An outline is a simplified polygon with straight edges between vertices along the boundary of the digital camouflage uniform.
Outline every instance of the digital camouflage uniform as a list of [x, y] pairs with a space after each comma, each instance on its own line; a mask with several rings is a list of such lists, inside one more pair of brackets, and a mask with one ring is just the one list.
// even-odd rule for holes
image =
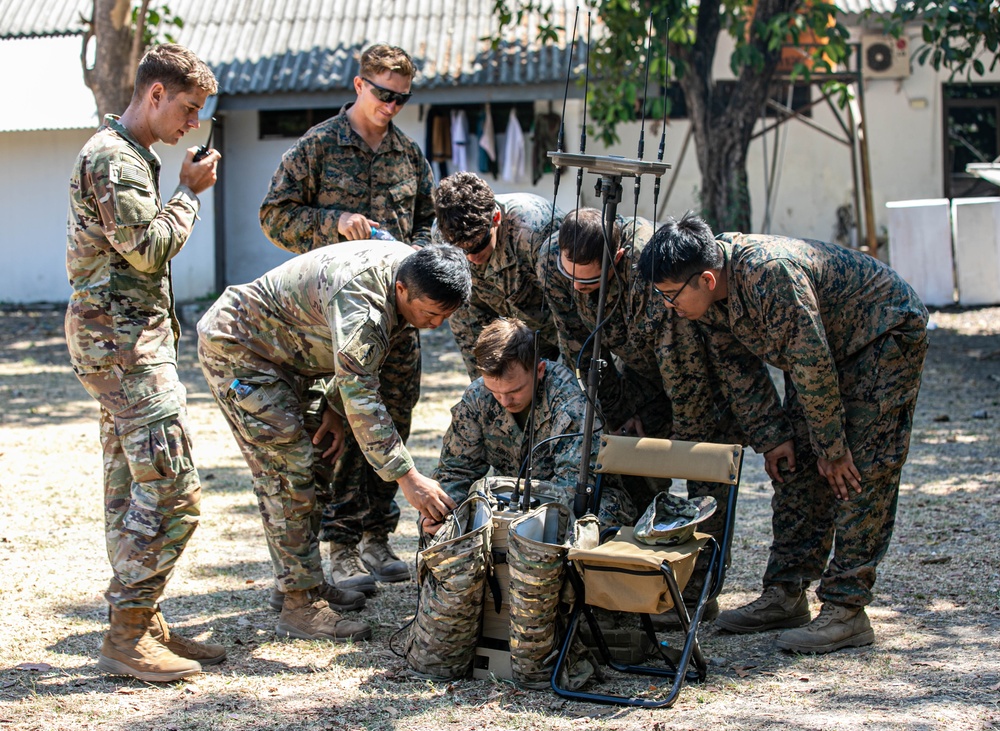
[[[311, 386], [319, 379], [326, 379], [326, 405], [341, 414], [370, 465], [381, 480], [395, 481], [414, 466], [383, 400], [379, 385], [392, 341], [410, 327], [397, 313], [394, 284], [398, 266], [414, 249], [403, 243], [363, 241], [322, 248], [296, 257], [250, 283], [229, 287], [199, 321], [199, 359], [211, 390], [227, 419], [251, 470], [269, 547], [281, 570], [276, 578], [282, 592], [313, 588], [322, 581], [320, 554], [310, 518], [316, 503], [315, 464], [322, 448], [312, 446], [313, 431], [303, 424]], [[251, 390], [241, 395], [233, 387], [234, 378]]]
[[497, 195], [496, 200], [502, 216], [496, 236], [496, 247], [488, 261], [482, 265], [471, 264], [472, 278], [472, 295], [469, 303], [454, 313], [449, 322], [471, 378], [478, 376], [472, 352], [475, 342], [484, 327], [499, 317], [518, 317], [532, 329], [540, 331], [543, 357], [554, 359], [558, 357], [558, 336], [551, 314], [545, 306], [543, 294], [536, 272], [539, 254], [544, 244], [561, 224], [564, 214], [556, 207], [553, 219], [553, 204], [534, 194], [518, 193]]
[[[673, 315], [659, 294], [637, 273], [638, 257], [655, 230], [649, 220], [639, 217], [621, 219], [624, 253], [606, 287], [605, 323], [602, 329], [602, 343], [615, 358], [622, 374], [608, 399], [606, 388], [599, 391], [602, 409], [612, 426], [638, 413], [647, 436], [728, 443], [747, 443], [745, 432], [752, 435], [750, 441], [758, 446], [765, 442], [770, 449], [791, 436], [787, 428], [781, 429], [780, 404], [775, 397], [769, 408], [737, 425], [727, 409], [723, 389], [696, 325]], [[598, 292], [582, 293], [573, 289], [572, 281], [556, 270], [557, 245], [547, 247], [538, 273], [546, 276], [546, 294], [559, 329], [564, 354], [575, 362], [582, 338], [588, 337], [597, 322]], [[708, 483], [689, 482], [688, 495], [692, 498], [712, 495], [720, 507], [702, 529], [720, 537], [725, 523], [728, 486]], [[772, 385], [762, 362], [745, 352], [744, 375], [750, 386], [765, 386], [773, 393]], [[643, 490], [639, 480], [626, 481], [641, 511], [662, 487], [653, 485]]]
[[[495, 475], [518, 477], [528, 454], [529, 426], [522, 428], [513, 415], [498, 402], [486, 387], [482, 378], [478, 378], [466, 390], [461, 400], [452, 409], [452, 420], [444, 436], [441, 454], [433, 476], [456, 503], [462, 503], [474, 482], [487, 475], [491, 467]], [[580, 463], [586, 400], [571, 372], [560, 364], [545, 360], [546, 367], [536, 395], [535, 442], [538, 446], [532, 459], [532, 478], [552, 483], [559, 494], [548, 496], [571, 508], [573, 504]], [[605, 525], [630, 525], [638, 515], [634, 505], [615, 480], [605, 480], [599, 517]], [[591, 454], [595, 458], [599, 445], [600, 430], [594, 429]], [[567, 435], [566, 439], [558, 439], [542, 444], [543, 440], [556, 435]]]
[[[729, 290], [727, 300], [711, 308], [699, 322], [723, 352], [736, 340], [768, 363], [785, 372], [785, 409], [794, 429], [796, 473], [783, 472], [784, 483], [773, 483], [773, 540], [763, 585], [784, 584], [803, 586], [819, 578], [818, 598], [836, 605], [859, 607], [870, 604], [877, 566], [887, 550], [894, 524], [901, 470], [908, 451], [912, 419], [926, 351], [927, 311], [910, 286], [876, 258], [832, 244], [781, 237], [732, 233], [719, 236]], [[840, 501], [817, 469], [816, 456], [833, 461], [849, 450], [860, 473], [862, 492]], [[756, 408], [753, 403], [736, 408]]]
[[[601, 410], [610, 428], [616, 428], [640, 411], [644, 413], [643, 424], [650, 436], [670, 437], [672, 430], [671, 405], [661, 385], [654, 354], [645, 342], [635, 336], [635, 313], [631, 309], [635, 294], [622, 298], [620, 293], [634, 289], [630, 264], [632, 247], [640, 251], [655, 230], [646, 218], [618, 218], [622, 229], [621, 246], [626, 250], [617, 268], [622, 275], [621, 280], [612, 272], [606, 288], [605, 324], [602, 330], [602, 358], [607, 364], [602, 373], [598, 394]], [[574, 289], [573, 284], [558, 268], [559, 250], [558, 240], [554, 237], [543, 246], [536, 271], [557, 328], [561, 353], [568, 364], [575, 369], [584, 346], [597, 324], [598, 291], [583, 293]], [[591, 349], [588, 344], [580, 370], [584, 374], [588, 369]]]
[[186, 392], [177, 375], [176, 363], [179, 326], [174, 313], [169, 261], [180, 251], [192, 231], [200, 201], [187, 186], [179, 186], [164, 206], [159, 193], [160, 159], [137, 141], [111, 114], [83, 148], [71, 174], [66, 270], [73, 290], [65, 318], [67, 341], [73, 368], [86, 390], [100, 405], [100, 428], [104, 459], [105, 524], [107, 549], [114, 574], [105, 597], [116, 609], [154, 608], [178, 559], [198, 523], [201, 488], [192, 459], [186, 424]]
[[[376, 152], [352, 128], [346, 114], [351, 105], [346, 105], [337, 115], [307, 131], [283, 157], [260, 209], [260, 221], [263, 232], [275, 245], [297, 254], [342, 241], [338, 228], [339, 217], [346, 212], [362, 214], [378, 222], [399, 241], [416, 244], [428, 244], [434, 216], [432, 171], [420, 148], [392, 123]], [[377, 478], [352, 436], [332, 475], [332, 494], [323, 500], [320, 540], [356, 545], [365, 531], [385, 538], [397, 528], [400, 511], [395, 499], [397, 485]], [[409, 328], [396, 335], [380, 380], [383, 398], [403, 439], [408, 439], [412, 413], [419, 397], [420, 348], [418, 330]]]
[[351, 127], [346, 114], [351, 105], [346, 105], [337, 115], [308, 130], [283, 157], [260, 208], [260, 224], [265, 235], [278, 246], [299, 254], [342, 240], [338, 227], [340, 215], [345, 212], [360, 213], [377, 222], [398, 240], [418, 244], [429, 244], [431, 227], [434, 220], [432, 171], [420, 148], [392, 123], [376, 152]]

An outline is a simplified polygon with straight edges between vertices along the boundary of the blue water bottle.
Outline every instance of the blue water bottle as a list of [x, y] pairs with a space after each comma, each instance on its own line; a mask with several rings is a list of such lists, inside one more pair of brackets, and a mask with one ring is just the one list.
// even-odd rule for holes
[[375, 240], [394, 241], [396, 240], [394, 236], [385, 229], [372, 227], [371, 230], [371, 238]]

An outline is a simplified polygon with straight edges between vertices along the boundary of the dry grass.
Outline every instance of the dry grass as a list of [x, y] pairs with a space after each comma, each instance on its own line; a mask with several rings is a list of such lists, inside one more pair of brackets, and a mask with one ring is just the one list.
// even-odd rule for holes
[[[765, 728], [980, 729], [1000, 726], [1000, 564], [995, 539], [1000, 521], [998, 418], [1000, 414], [1000, 309], [937, 315], [910, 461], [904, 474], [896, 538], [884, 563], [871, 615], [878, 636], [875, 646], [818, 657], [798, 657], [773, 650], [774, 632], [745, 638], [703, 629], [703, 646], [712, 663], [707, 683], [685, 689], [672, 710], [632, 710], [563, 701], [549, 692], [521, 691], [507, 683], [468, 680], [443, 686], [411, 678], [388, 645], [393, 632], [413, 611], [414, 584], [385, 587], [362, 615], [376, 627], [372, 642], [344, 646], [275, 639], [275, 616], [266, 607], [271, 571], [247, 470], [192, 360], [193, 343], [184, 339], [182, 373], [187, 385], [197, 461], [205, 488], [202, 523], [169, 586], [164, 610], [174, 626], [193, 636], [221, 641], [229, 650], [228, 661], [191, 681], [161, 686], [99, 675], [94, 666], [107, 611], [102, 595], [109, 574], [103, 539], [96, 409], [68, 369], [59, 311], [0, 311], [0, 486], [0, 729], [303, 729], [570, 729]], [[721, 603], [729, 608], [755, 596], [769, 543], [769, 490], [757, 457], [750, 458], [741, 493], [734, 562]], [[422, 471], [432, 467], [452, 405], [466, 381], [447, 332], [424, 337], [427, 376], [411, 443]], [[412, 560], [416, 541], [409, 507], [395, 543]], [[646, 680], [625, 680], [635, 692], [656, 693]], [[989, 418], [972, 418], [984, 408]]]

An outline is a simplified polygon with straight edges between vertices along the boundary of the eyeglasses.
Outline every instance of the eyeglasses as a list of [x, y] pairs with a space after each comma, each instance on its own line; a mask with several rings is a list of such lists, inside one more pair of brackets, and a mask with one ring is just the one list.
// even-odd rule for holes
[[398, 92], [378, 85], [364, 77], [361, 77], [363, 81], [367, 82], [371, 88], [373, 96], [380, 101], [384, 103], [394, 103], [400, 106], [404, 106], [413, 94], [409, 92], [405, 93]]
[[557, 264], [557, 269], [562, 275], [578, 284], [587, 285], [598, 284], [601, 280], [601, 275], [589, 278], [582, 278], [568, 271], [565, 267], [561, 255], [556, 258]]
[[660, 290], [657, 289], [663, 297], [666, 302], [671, 305], [674, 305], [676, 300], [694, 277], [700, 274], [700, 272], [694, 272], [688, 277], [680, 288], [672, 295], [668, 295]]

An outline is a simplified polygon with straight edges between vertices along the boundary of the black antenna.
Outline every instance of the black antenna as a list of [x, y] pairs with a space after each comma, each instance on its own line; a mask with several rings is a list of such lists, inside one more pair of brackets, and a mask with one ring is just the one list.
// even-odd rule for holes
[[[579, 167], [577, 195], [579, 200], [583, 170], [600, 175], [596, 190], [604, 202], [605, 209], [602, 214], [606, 242], [612, 238], [609, 228], [615, 223], [617, 206], [621, 199], [621, 180], [623, 176], [639, 176], [645, 174], [662, 175], [670, 166], [661, 162], [650, 162], [607, 155], [601, 156], [585, 154], [586, 136], [586, 92], [581, 137], [581, 153], [549, 152], [549, 156], [558, 165], [573, 165]], [[608, 246], [604, 246], [601, 268], [601, 279], [598, 292], [596, 320], [598, 324], [592, 333], [591, 367], [588, 373], [587, 394], [587, 410], [584, 423], [583, 451], [577, 481], [573, 508], [576, 515], [581, 517], [587, 510], [593, 491], [589, 484], [590, 455], [596, 410], [596, 398], [599, 370], [597, 361], [601, 352], [601, 330], [605, 317], [605, 306], [607, 295], [607, 276], [611, 268]], [[588, 55], [586, 87], [589, 93], [590, 14], [588, 11]]]
[[[648, 18], [648, 27], [641, 115], [641, 122], [637, 148], [637, 160], [643, 160], [645, 143], [644, 136], [648, 95], [648, 85], [651, 62], [651, 47], [653, 31], [653, 13], [650, 11]], [[627, 318], [631, 321], [633, 314], [631, 298], [628, 294], [631, 284], [631, 267], [628, 267], [624, 275], [620, 280], [621, 284], [621, 296], [626, 297]], [[637, 229], [637, 223], [641, 184], [641, 176], [636, 175], [634, 185], [634, 201], [631, 242], [634, 246]], [[655, 201], [654, 203], [654, 220], [655, 218]], [[624, 246], [623, 241], [619, 246]], [[623, 237], [626, 231], [622, 231]], [[617, 275], [617, 266], [615, 270]]]
[[[668, 116], [667, 110], [669, 87], [669, 34], [670, 20], [667, 16], [665, 25], [664, 42], [664, 50], [665, 56], [663, 90], [663, 103], [661, 133], [657, 157], [657, 162], [662, 162], [665, 151], [665, 141]], [[655, 232], [657, 226], [658, 206], [658, 201], [661, 185], [661, 178], [657, 176], [654, 183], [653, 202], [653, 227]], [[655, 249], [652, 263], [655, 272]], [[652, 282], [647, 286], [652, 289]]]
[[[584, 100], [579, 149], [580, 154], [586, 153], [587, 105], [587, 99], [589, 92], [589, 60], [591, 41], [591, 14], [588, 10], [587, 17], [587, 33], [588, 37], [585, 58], [585, 69]], [[579, 210], [582, 194], [582, 188], [584, 168], [580, 167], [577, 174], [576, 201], [576, 209]]]
[[[540, 357], [540, 331], [536, 330], [534, 334], [534, 349], [532, 383], [532, 394], [531, 405], [529, 414], [528, 435], [529, 452], [523, 487], [523, 497], [521, 501], [521, 511], [526, 513], [530, 509], [531, 487], [531, 478], [533, 463], [533, 447], [535, 436], [535, 429], [538, 383], [538, 376]], [[515, 492], [518, 486], [515, 482]]]
[[[579, 6], [577, 6], [575, 14], [566, 77], [562, 107], [562, 111], [557, 139], [557, 152], [563, 152], [564, 132], [569, 83], [575, 52], [577, 25], [579, 13]], [[555, 228], [555, 216], [558, 192], [561, 175], [561, 166], [553, 164], [554, 172], [554, 185], [548, 232], [553, 232]], [[551, 267], [551, 259], [552, 249], [545, 261], [542, 285], [542, 290], [547, 291], [548, 278]], [[548, 300], [543, 298], [542, 309], [543, 317], [548, 307]], [[558, 245], [556, 245], [554, 254], [558, 257]]]
[[209, 135], [204, 145], [198, 147], [193, 157], [193, 162], [197, 162], [205, 158], [209, 154], [216, 125], [216, 117], [210, 117], [211, 126]]

